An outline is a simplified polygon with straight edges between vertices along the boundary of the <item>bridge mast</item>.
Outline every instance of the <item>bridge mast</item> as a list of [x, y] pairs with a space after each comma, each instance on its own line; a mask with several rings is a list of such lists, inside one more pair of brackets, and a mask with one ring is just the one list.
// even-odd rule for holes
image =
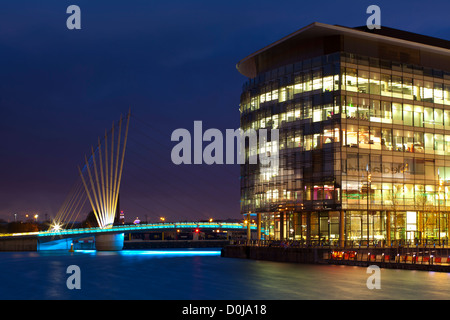
[[131, 111], [128, 112], [125, 132], [122, 134], [122, 125], [123, 119], [121, 115], [119, 122], [117, 136], [116, 138], [114, 123], [112, 127], [110, 140], [111, 146], [110, 154], [108, 154], [108, 136], [105, 132], [104, 145], [104, 160], [102, 152], [102, 144], [99, 137], [97, 149], [99, 153], [96, 153], [93, 147], [91, 148], [92, 154], [90, 158], [85, 157], [85, 172], [87, 172], [88, 180], [85, 176], [85, 174], [79, 167], [79, 172], [87, 195], [100, 228], [110, 228], [114, 223], [119, 203], [119, 195], [124, 163], [125, 153], [127, 143], [129, 126]]

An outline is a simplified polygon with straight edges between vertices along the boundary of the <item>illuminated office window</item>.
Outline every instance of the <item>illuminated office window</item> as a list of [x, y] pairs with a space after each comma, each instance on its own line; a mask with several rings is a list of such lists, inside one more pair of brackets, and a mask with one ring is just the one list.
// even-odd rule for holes
[[392, 123], [392, 107], [391, 102], [383, 101], [381, 103], [382, 121], [384, 123]]
[[404, 77], [403, 80], [403, 90], [402, 88], [403, 95], [403, 99], [408, 99], [413, 100], [413, 82], [412, 78], [408, 78]]
[[352, 147], [357, 147], [358, 145], [358, 132], [356, 127], [352, 125], [347, 127], [347, 136], [346, 140], [347, 142], [347, 146]]
[[381, 128], [377, 127], [371, 127], [370, 130], [370, 137], [369, 144], [371, 145], [371, 149], [380, 150], [381, 150], [382, 143]]
[[371, 72], [370, 74], [369, 93], [372, 94], [380, 95], [381, 94], [380, 75], [381, 74], [377, 73]]
[[444, 120], [443, 109], [435, 108], [434, 111], [434, 120], [435, 128], [438, 129], [443, 129], [443, 124]]
[[358, 118], [361, 120], [369, 120], [370, 107], [369, 103], [369, 99], [361, 98], [363, 99], [359, 99], [358, 110]]
[[311, 73], [305, 73], [304, 76], [303, 91], [311, 91], [313, 86], [312, 85], [312, 80]]
[[434, 98], [434, 103], [441, 104], [445, 103], [444, 102], [444, 98], [443, 100], [444, 95], [443, 90], [443, 84], [441, 83], [434, 83], [434, 90], [433, 94]]
[[424, 125], [424, 120], [423, 107], [419, 106], [414, 106], [414, 126], [419, 127], [423, 127]]
[[323, 78], [323, 91], [326, 92], [332, 91], [338, 89], [334, 89], [334, 83], [333, 76], [328, 76]]
[[424, 152], [424, 134], [421, 132], [414, 132], [414, 139], [413, 152], [422, 153]]
[[403, 98], [402, 79], [402, 77], [393, 75], [392, 78], [392, 88], [391, 86], [392, 92], [392, 97], [399, 98]]
[[407, 152], [414, 152], [414, 132], [412, 131], [404, 131], [404, 135], [403, 139], [404, 145], [404, 151]]
[[381, 146], [382, 150], [393, 150], [393, 144], [392, 129], [384, 128], [382, 128]]
[[391, 97], [392, 95], [392, 89], [391, 76], [386, 74], [381, 74], [381, 79], [380, 83], [381, 87], [381, 94], [382, 96]]
[[428, 81], [425, 81], [424, 83], [423, 94], [423, 98], [422, 100], [426, 102], [433, 102], [433, 83]]
[[363, 93], [368, 93], [370, 92], [369, 87], [369, 72], [364, 70], [358, 70], [358, 81], [357, 79], [358, 92]]
[[356, 69], [348, 68], [346, 68], [345, 81], [345, 90], [349, 91], [358, 92], [358, 88], [357, 83], [358, 83], [357, 78], [358, 80]]
[[382, 122], [383, 115], [381, 107], [381, 102], [377, 100], [371, 100], [370, 103], [370, 121], [375, 122]]
[[316, 90], [322, 91], [323, 84], [322, 81], [322, 75], [321, 70], [317, 70], [313, 72], [313, 87], [312, 89], [313, 91]]
[[405, 151], [405, 147], [403, 143], [403, 130], [393, 130], [393, 143], [394, 151]]
[[396, 124], [403, 124], [402, 109], [402, 104], [398, 103], [393, 103], [392, 105], [393, 123]]
[[424, 110], [424, 123], [425, 127], [430, 128], [434, 128], [434, 115], [433, 108], [425, 107]]
[[444, 110], [444, 127], [446, 130], [450, 130], [450, 110]]
[[433, 134], [429, 133], [424, 133], [424, 137], [425, 153], [434, 153], [434, 139]]
[[413, 106], [408, 104], [404, 104], [403, 107], [403, 124], [405, 125], [412, 126], [413, 124]]
[[279, 100], [279, 102], [285, 102], [287, 99], [287, 91], [285, 87], [284, 87], [280, 89]]
[[360, 126], [359, 129], [359, 147], [362, 148], [370, 148], [370, 141], [369, 128], [366, 126]]
[[303, 92], [303, 79], [302, 75], [296, 75], [295, 78], [294, 90], [294, 94], [298, 94]]
[[422, 101], [423, 97], [423, 80], [417, 79], [413, 79], [413, 99], [418, 101]]
[[441, 134], [435, 134], [434, 139], [435, 148], [435, 153], [439, 155], [443, 155], [444, 153], [444, 136]]
[[450, 155], [450, 135], [445, 135], [444, 142], [444, 154], [446, 155]]
[[449, 84], [445, 84], [444, 87], [443, 92], [443, 96], [444, 104], [449, 105], [450, 105], [450, 86]]

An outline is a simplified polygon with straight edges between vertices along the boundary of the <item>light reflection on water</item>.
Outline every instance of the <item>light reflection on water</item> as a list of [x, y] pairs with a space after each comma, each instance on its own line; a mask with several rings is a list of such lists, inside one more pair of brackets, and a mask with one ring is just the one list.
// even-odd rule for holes
[[[72, 253], [61, 251], [22, 252], [14, 253], [0, 252], [0, 299], [161, 299], [226, 300], [277, 299], [289, 300], [306, 299], [450, 299], [450, 274], [446, 273], [385, 269], [381, 269], [381, 290], [369, 290], [365, 284], [369, 276], [364, 268], [359, 267], [295, 264], [240, 259], [220, 258], [220, 250], [192, 250], [178, 249], [172, 250], [129, 251], [113, 252], [79, 251]], [[78, 265], [81, 270], [81, 290], [68, 290], [65, 282], [69, 276], [66, 272], [68, 265]]]

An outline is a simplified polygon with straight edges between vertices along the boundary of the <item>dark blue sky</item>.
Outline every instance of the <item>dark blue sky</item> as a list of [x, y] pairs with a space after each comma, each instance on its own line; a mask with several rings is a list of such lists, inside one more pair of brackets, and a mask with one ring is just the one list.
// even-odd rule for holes
[[[194, 120], [202, 120], [204, 128], [235, 129], [239, 126], [239, 100], [242, 84], [246, 79], [236, 71], [235, 64], [247, 55], [314, 21], [351, 27], [364, 25], [368, 16], [365, 11], [370, 4], [380, 5], [382, 25], [450, 40], [450, 3], [446, 1], [316, 1], [170, 1], [80, 1], [17, 1], [0, 2], [0, 218], [11, 219], [14, 212], [20, 216], [26, 213], [54, 216], [77, 179], [77, 166], [82, 163], [84, 155], [106, 129], [131, 107], [135, 120], [131, 121], [130, 138], [122, 187], [121, 204], [129, 219], [136, 216], [152, 218], [165, 216], [171, 219], [239, 218], [239, 169], [235, 166], [174, 166], [170, 160], [170, 151], [174, 144], [170, 140], [171, 132], [178, 128], [192, 129]], [[74, 3], [81, 8], [81, 30], [67, 30], [66, 25], [66, 8]]]

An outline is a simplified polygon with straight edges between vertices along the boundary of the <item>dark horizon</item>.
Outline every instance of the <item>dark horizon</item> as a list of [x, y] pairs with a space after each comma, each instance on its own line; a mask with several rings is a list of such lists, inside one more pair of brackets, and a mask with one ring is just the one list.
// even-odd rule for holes
[[[235, 129], [239, 128], [239, 100], [243, 83], [248, 80], [236, 70], [236, 63], [250, 54], [315, 21], [352, 27], [364, 25], [368, 16], [366, 9], [372, 2], [366, 1], [303, 3], [296, 1], [241, 1], [215, 2], [197, 1], [189, 3], [178, 1], [152, 3], [141, 0], [126, 4], [119, 2], [94, 3], [87, 1], [49, 1], [42, 3], [23, 1], [0, 5], [0, 101], [2, 113], [0, 124], [2, 140], [0, 158], [0, 220], [13, 221], [15, 212], [20, 220], [26, 213], [54, 217], [78, 177], [77, 166], [82, 165], [84, 156], [110, 126], [131, 108], [130, 140], [126, 156], [121, 193], [121, 209], [125, 211], [127, 222], [135, 217], [153, 219], [163, 216], [170, 220], [239, 218], [239, 165], [174, 165], [170, 159], [170, 152], [175, 143], [170, 138], [174, 129], [183, 128], [192, 131], [194, 121], [201, 120], [204, 128]], [[450, 41], [450, 24], [447, 20], [450, 3], [442, 1], [429, 1], [424, 8], [422, 1], [410, 1], [407, 5], [378, 0], [377, 5], [381, 7], [381, 25]], [[81, 8], [81, 30], [67, 30], [65, 9], [73, 3]]]

